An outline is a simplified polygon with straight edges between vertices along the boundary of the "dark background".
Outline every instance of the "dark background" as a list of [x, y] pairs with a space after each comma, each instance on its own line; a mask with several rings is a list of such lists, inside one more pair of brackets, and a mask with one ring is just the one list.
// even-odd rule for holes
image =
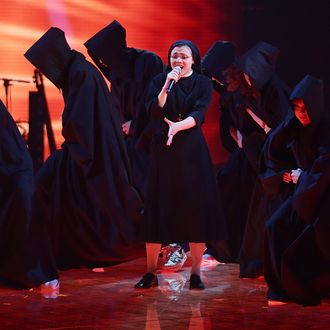
[[310, 74], [324, 81], [326, 98], [326, 107], [329, 111], [329, 94], [330, 90], [329, 85], [330, 72], [329, 68], [330, 56], [329, 48], [330, 32], [330, 1], [325, 0], [305, 1], [289, 0], [285, 1], [267, 0], [242, 0], [239, 8], [242, 19], [240, 26], [239, 40], [237, 44], [239, 52], [243, 52], [261, 40], [268, 42], [278, 47], [281, 51], [278, 63], [278, 72], [280, 76], [290, 87], [294, 87], [306, 74]]

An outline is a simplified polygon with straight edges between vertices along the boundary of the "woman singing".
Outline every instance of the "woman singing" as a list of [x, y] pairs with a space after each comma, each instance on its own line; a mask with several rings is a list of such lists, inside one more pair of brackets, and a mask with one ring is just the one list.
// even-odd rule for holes
[[154, 130], [151, 141], [151, 162], [146, 200], [146, 236], [147, 272], [134, 287], [140, 289], [148, 288], [159, 285], [156, 274], [158, 256], [161, 245], [173, 242], [189, 242], [192, 260], [190, 283], [190, 289], [205, 289], [200, 277], [200, 267], [206, 242], [219, 240], [220, 236], [217, 191], [213, 168], [207, 145], [203, 135], [201, 127], [211, 99], [212, 81], [201, 73], [200, 55], [198, 49], [191, 41], [185, 40], [173, 42], [168, 53], [168, 72], [157, 75], [151, 82], [146, 100], [147, 106]]

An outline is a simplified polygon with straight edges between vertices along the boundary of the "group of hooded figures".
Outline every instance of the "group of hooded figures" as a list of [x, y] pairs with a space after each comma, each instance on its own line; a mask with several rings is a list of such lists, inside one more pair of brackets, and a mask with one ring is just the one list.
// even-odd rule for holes
[[[144, 230], [144, 202], [147, 186], [150, 140], [149, 127], [150, 119], [145, 103], [149, 82], [165, 69], [160, 57], [149, 51], [126, 47], [126, 30], [118, 21], [114, 21], [85, 43], [88, 53], [98, 68], [86, 60], [82, 54], [70, 48], [61, 29], [51, 28], [25, 53], [25, 57], [51, 81], [62, 93], [64, 100], [62, 119], [62, 134], [65, 140], [60, 149], [53, 153], [35, 175], [29, 152], [12, 118], [2, 103], [0, 103], [0, 245], [0, 281], [7, 285], [24, 288], [39, 286], [58, 278], [57, 270], [82, 266], [95, 267], [124, 261], [139, 256]], [[219, 93], [221, 141], [230, 154], [228, 161], [218, 172], [219, 205], [221, 209], [219, 220], [222, 240], [208, 242], [208, 250], [218, 261], [240, 263], [240, 277], [258, 277], [264, 275], [269, 287], [267, 299], [284, 301], [290, 300], [303, 304], [317, 304], [330, 293], [330, 223], [328, 213], [330, 193], [330, 123], [325, 113], [322, 81], [308, 75], [291, 92], [274, 71], [279, 50], [268, 43], [260, 42], [240, 57], [236, 57], [234, 44], [219, 40], [208, 51], [202, 61], [203, 72], [213, 80], [214, 90]], [[304, 103], [301, 109], [295, 104], [297, 100]], [[299, 109], [304, 112], [302, 120], [297, 113]], [[110, 81], [111, 91], [103, 77]]]
[[203, 60], [204, 72], [213, 78], [214, 88], [220, 95], [219, 107], [221, 112], [219, 127], [223, 145], [229, 152], [229, 159], [220, 169], [217, 177], [224, 216], [225, 232], [224, 240], [213, 244], [210, 250], [219, 261], [240, 263], [240, 278], [257, 278], [263, 275], [268, 285], [267, 297], [269, 301], [294, 301], [299, 304], [310, 305], [317, 304], [330, 293], [330, 220], [326, 214], [329, 209], [328, 200], [330, 196], [330, 122], [324, 107], [323, 82], [317, 78], [307, 75], [290, 91], [289, 87], [279, 78], [275, 71], [279, 50], [271, 44], [260, 42], [236, 59], [234, 44], [224, 41], [218, 41], [208, 51]]

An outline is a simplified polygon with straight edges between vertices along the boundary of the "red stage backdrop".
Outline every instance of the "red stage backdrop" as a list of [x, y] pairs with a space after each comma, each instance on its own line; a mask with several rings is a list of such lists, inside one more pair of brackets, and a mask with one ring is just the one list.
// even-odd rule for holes
[[[155, 51], [166, 61], [167, 48], [176, 39], [190, 39], [198, 45], [202, 55], [215, 40], [237, 40], [237, 31], [230, 28], [240, 21], [234, 3], [228, 4], [228, 0], [190, 0], [173, 1], [145, 0], [26, 0], [2, 0], [1, 5], [0, 34], [1, 49], [0, 54], [0, 79], [27, 80], [31, 83], [15, 82], [9, 87], [7, 98], [4, 86], [0, 85], [0, 98], [4, 103], [8, 102], [8, 108], [15, 120], [20, 121], [28, 121], [28, 92], [35, 89], [32, 79], [34, 67], [22, 56], [26, 50], [51, 26], [56, 26], [65, 31], [68, 42], [71, 47], [81, 52], [88, 58], [83, 43], [98, 31], [116, 18], [126, 29], [128, 46]], [[226, 155], [219, 142], [218, 129], [218, 113], [216, 109], [217, 97], [215, 95], [213, 104], [208, 114], [204, 129], [214, 162], [218, 163], [225, 159]], [[63, 107], [62, 94], [45, 78], [46, 94], [56, 138], [57, 146], [62, 142], [61, 132], [61, 114]]]

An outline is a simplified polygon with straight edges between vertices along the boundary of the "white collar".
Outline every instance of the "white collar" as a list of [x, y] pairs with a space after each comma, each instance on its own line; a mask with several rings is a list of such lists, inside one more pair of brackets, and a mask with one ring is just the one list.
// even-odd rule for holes
[[193, 74], [193, 70], [191, 68], [191, 71], [184, 75], [181, 75], [181, 79], [183, 76], [184, 78], [187, 77], [191, 76]]

